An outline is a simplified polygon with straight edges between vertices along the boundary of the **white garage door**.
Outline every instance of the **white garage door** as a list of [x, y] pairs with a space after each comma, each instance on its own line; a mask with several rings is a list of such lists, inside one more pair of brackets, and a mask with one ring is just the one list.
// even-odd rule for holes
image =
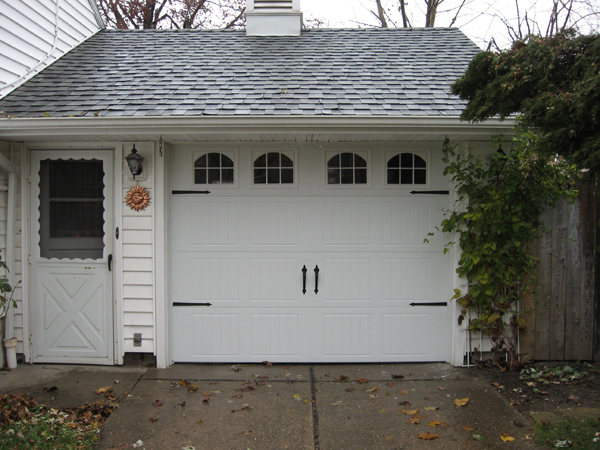
[[[225, 149], [176, 147], [171, 155], [170, 240], [171, 357], [176, 362], [336, 362], [448, 361], [450, 329], [448, 309], [445, 305], [451, 295], [451, 270], [448, 257], [443, 254], [444, 236], [436, 236], [428, 243], [423, 242], [442, 220], [442, 210], [448, 209], [448, 195], [432, 194], [440, 171], [428, 150], [328, 149], [310, 146], [299, 148], [252, 148]], [[412, 190], [428, 193], [412, 195]], [[447, 181], [438, 184], [447, 189]]]

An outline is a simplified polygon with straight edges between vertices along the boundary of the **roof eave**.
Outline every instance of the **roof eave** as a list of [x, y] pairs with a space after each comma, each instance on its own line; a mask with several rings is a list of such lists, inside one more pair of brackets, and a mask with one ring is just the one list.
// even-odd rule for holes
[[107, 140], [114, 140], [114, 136], [149, 134], [160, 134], [166, 137], [183, 133], [197, 135], [220, 133], [221, 134], [258, 134], [267, 132], [271, 134], [307, 133], [326, 132], [333, 133], [350, 131], [354, 134], [385, 134], [401, 132], [410, 132], [414, 134], [443, 133], [451, 136], [456, 134], [478, 136], [488, 138], [493, 135], [507, 132], [514, 127], [514, 120], [508, 119], [503, 121], [492, 119], [482, 123], [474, 124], [462, 121], [457, 117], [425, 117], [355, 116], [346, 117], [316, 116], [307, 117], [303, 116], [219, 116], [171, 117], [127, 117], [7, 118], [0, 119], [0, 139], [11, 140], [25, 140], [42, 136], [82, 136], [99, 135], [106, 136]]

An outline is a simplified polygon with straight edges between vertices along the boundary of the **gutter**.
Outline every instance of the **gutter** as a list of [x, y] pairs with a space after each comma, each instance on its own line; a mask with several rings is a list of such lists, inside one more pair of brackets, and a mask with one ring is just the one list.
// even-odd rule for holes
[[[17, 183], [16, 170], [14, 164], [8, 159], [4, 155], [0, 154], [0, 167], [8, 172], [7, 224], [6, 237], [6, 250], [5, 261], [10, 271], [6, 275], [10, 285], [15, 288], [14, 278], [15, 264], [15, 225], [16, 203], [16, 191]], [[6, 316], [5, 337], [0, 336], [0, 339], [11, 339], [14, 335], [14, 309], [10, 308]], [[13, 152], [11, 147], [11, 160]]]
[[211, 134], [240, 133], [252, 135], [266, 133], [275, 134], [333, 132], [341, 132], [357, 134], [373, 134], [412, 133], [425, 135], [433, 133], [453, 135], [466, 133], [475, 137], [479, 136], [488, 138], [494, 134], [507, 133], [514, 127], [514, 119], [503, 120], [491, 119], [483, 123], [474, 124], [462, 121], [457, 117], [430, 117], [350, 116], [346, 117], [322, 116], [252, 116], [205, 116], [175, 117], [140, 116], [136, 117], [80, 117], [6, 118], [0, 119], [0, 139], [24, 139], [37, 137], [103, 135], [109, 140], [123, 140], [116, 135], [130, 134], [161, 135], [190, 134]]

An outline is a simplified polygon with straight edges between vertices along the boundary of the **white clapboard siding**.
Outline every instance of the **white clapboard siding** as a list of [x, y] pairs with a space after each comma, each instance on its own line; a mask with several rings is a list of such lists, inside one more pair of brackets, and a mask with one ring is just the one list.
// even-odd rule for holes
[[[121, 288], [123, 303], [122, 325], [123, 347], [123, 352], [144, 352], [155, 353], [155, 311], [154, 236], [153, 225], [154, 221], [153, 188], [154, 181], [152, 164], [153, 164], [154, 143], [136, 143], [136, 147], [143, 160], [144, 179], [139, 181], [139, 185], [148, 190], [151, 200], [147, 208], [142, 211], [136, 211], [131, 209], [124, 200], [130, 188], [138, 182], [129, 179], [129, 170], [124, 162], [122, 180], [122, 239], [121, 243], [122, 259], [122, 284]], [[134, 347], [133, 337], [134, 333], [142, 333], [142, 347]], [[123, 156], [127, 155], [133, 146], [130, 142], [122, 145]]]
[[[96, 6], [93, 0], [0, 0], [0, 97], [4, 96], [16, 87], [102, 28], [102, 23]], [[57, 1], [59, 6], [57, 22], [56, 6]]]

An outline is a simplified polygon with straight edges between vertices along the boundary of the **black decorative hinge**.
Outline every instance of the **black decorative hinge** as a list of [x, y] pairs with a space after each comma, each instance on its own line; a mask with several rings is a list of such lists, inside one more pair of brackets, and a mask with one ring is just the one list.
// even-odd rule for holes
[[172, 195], [178, 195], [197, 194], [209, 194], [212, 192], [208, 191], [202, 191], [182, 190], [173, 190], [172, 193]]
[[175, 302], [174, 301], [173, 306], [203, 306], [208, 307], [213, 305], [210, 303], [198, 303], [180, 302]]
[[447, 302], [440, 302], [422, 303], [418, 303], [413, 302], [408, 305], [415, 307], [413, 306], [447, 306]]
[[412, 191], [410, 192], [412, 195], [421, 194], [442, 195], [449, 195], [450, 193], [450, 191], [446, 190], [441, 190], [437, 191]]

